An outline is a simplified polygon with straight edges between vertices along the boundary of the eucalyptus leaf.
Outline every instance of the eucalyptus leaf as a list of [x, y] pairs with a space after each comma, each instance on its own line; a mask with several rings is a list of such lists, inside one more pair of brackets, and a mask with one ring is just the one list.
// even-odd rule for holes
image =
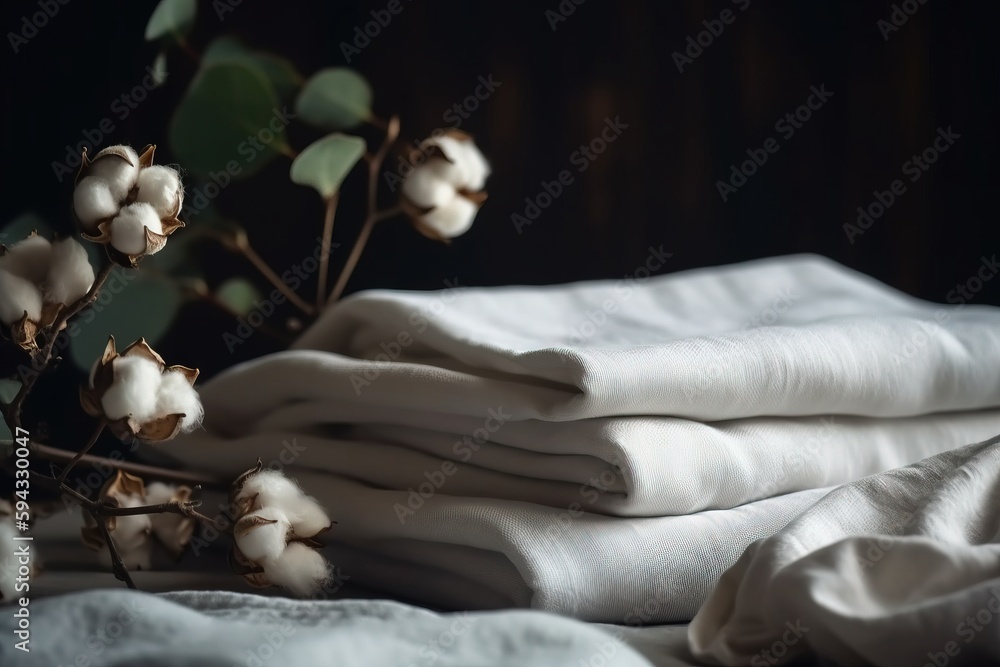
[[33, 213], [28, 212], [19, 216], [0, 228], [0, 244], [11, 245], [26, 238], [33, 231], [38, 231], [38, 233], [47, 237], [51, 236], [51, 227], [42, 219]]
[[367, 81], [354, 70], [347, 68], [329, 68], [320, 71], [307, 80], [296, 102], [296, 111], [304, 122], [320, 127], [333, 130], [342, 130], [351, 129], [371, 118], [372, 91]]
[[289, 60], [267, 52], [249, 48], [237, 39], [229, 36], [223, 36], [214, 40], [207, 48], [201, 58], [204, 65], [228, 62], [244, 63], [257, 67], [271, 82], [280, 99], [286, 99], [303, 84], [304, 78]]
[[294, 183], [315, 188], [324, 199], [329, 199], [338, 191], [343, 180], [366, 152], [366, 143], [362, 138], [337, 133], [333, 133], [311, 144], [298, 155], [292, 164], [289, 176]]
[[0, 379], [0, 399], [3, 403], [8, 404], [12, 401], [21, 388], [22, 384], [20, 381], [9, 379]]
[[134, 270], [116, 269], [102, 290], [97, 301], [92, 307], [84, 311], [70, 323], [67, 332], [70, 341], [69, 352], [74, 364], [83, 371], [88, 372], [107, 344], [109, 335], [114, 335], [120, 350], [142, 336], [151, 345], [155, 345], [169, 329], [182, 302], [180, 290], [174, 282], [161, 277], [152, 277]]
[[170, 35], [181, 35], [187, 32], [193, 24], [196, 15], [197, 7], [196, 0], [161, 0], [154, 10], [147, 24], [145, 32], [145, 40], [152, 41]]
[[218, 62], [204, 66], [196, 75], [175, 113], [170, 126], [170, 141], [179, 161], [190, 172], [202, 178], [209, 178], [211, 173], [228, 172], [233, 180], [246, 178], [257, 172], [277, 155], [289, 152], [284, 130], [289, 121], [281, 108], [275, 88], [257, 66], [244, 62]]
[[161, 51], [156, 57], [153, 62], [151, 72], [153, 79], [154, 85], [158, 87], [163, 85], [166, 82], [168, 75], [166, 53]]
[[216, 298], [237, 314], [245, 315], [254, 309], [254, 302], [262, 300], [262, 295], [254, 285], [245, 279], [241, 278], [232, 278], [221, 285], [216, 291]]

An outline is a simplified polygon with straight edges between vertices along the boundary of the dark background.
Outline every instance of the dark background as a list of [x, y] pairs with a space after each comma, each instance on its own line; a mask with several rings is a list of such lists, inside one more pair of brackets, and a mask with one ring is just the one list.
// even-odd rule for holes
[[[463, 122], [493, 164], [489, 199], [471, 231], [448, 246], [432, 243], [398, 220], [378, 227], [348, 291], [369, 287], [435, 289], [456, 278], [463, 285], [539, 284], [625, 276], [644, 263], [650, 245], [674, 253], [663, 272], [798, 252], [818, 252], [915, 295], [938, 301], [1000, 249], [996, 210], [1000, 3], [928, 0], [885, 40], [877, 21], [890, 19], [894, 2], [773, 2], [745, 0], [630, 2], [587, 0], [553, 28], [545, 12], [558, 10], [559, 2], [400, 1], [404, 9], [350, 62], [372, 82], [378, 115], [401, 114], [405, 135], [414, 140], [445, 124], [443, 114], [491, 74], [501, 87]], [[15, 55], [5, 37], [1, 150], [4, 173], [0, 222], [32, 209], [58, 228], [70, 230], [71, 177], [58, 183], [51, 166], [107, 116], [116, 128], [102, 143], [158, 144], [157, 161], [172, 162], [166, 124], [196, 66], [180, 50], [169, 51], [169, 80], [121, 122], [110, 110], [113, 100], [140, 83], [159, 48], [142, 40], [154, 0], [122, 2], [71, 0]], [[210, 1], [202, 0], [191, 44], [198, 51], [220, 34], [236, 34], [253, 46], [286, 55], [306, 75], [322, 67], [347, 64], [340, 48], [388, 2], [244, 1], [220, 17]], [[288, 160], [280, 159], [253, 180], [226, 189], [216, 202], [220, 211], [245, 223], [257, 248], [279, 272], [310, 253], [322, 223], [322, 204], [314, 192], [287, 182]], [[279, 346], [258, 335], [230, 357], [219, 336], [234, 325], [228, 316], [198, 303], [186, 309], [160, 350], [171, 360], [202, 368], [207, 374]], [[360, 224], [363, 178], [351, 177], [337, 223], [335, 273]], [[853, 245], [842, 227], [899, 177], [908, 189]], [[724, 203], [715, 185], [770, 136], [781, 148]], [[901, 164], [931, 144], [938, 128], [951, 126], [962, 137], [915, 184], [908, 181]], [[576, 180], [529, 226], [518, 232], [510, 218], [565, 168]], [[582, 173], [569, 161], [572, 153], [598, 135], [607, 117], [619, 117], [629, 128]], [[834, 95], [788, 140], [775, 131], [775, 121], [805, 102], [811, 87], [824, 85]], [[672, 57], [726, 8], [736, 19], [680, 73]], [[254, 275], [239, 259], [217, 250], [205, 254], [207, 282], [216, 284], [236, 271]], [[16, 0], [5, 4], [4, 32], [21, 30], [21, 17], [39, 11], [36, 1]], [[299, 150], [320, 134], [293, 127], [290, 143]], [[975, 296], [976, 303], [1000, 303], [998, 280]]]

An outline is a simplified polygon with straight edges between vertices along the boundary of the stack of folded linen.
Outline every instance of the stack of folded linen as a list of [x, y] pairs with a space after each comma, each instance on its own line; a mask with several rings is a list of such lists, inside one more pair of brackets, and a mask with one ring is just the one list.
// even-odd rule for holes
[[775, 533], [837, 485], [984, 439], [1000, 430], [1000, 308], [937, 305], [917, 300], [820, 257], [794, 256], [651, 278], [545, 287], [456, 288], [440, 292], [372, 291], [353, 296], [326, 313], [290, 350], [234, 367], [203, 387], [207, 430], [178, 440], [166, 449], [192, 467], [236, 475], [260, 457], [286, 467], [337, 518], [328, 555], [356, 582], [430, 605], [454, 608], [529, 606], [608, 623], [688, 620], [750, 543]]

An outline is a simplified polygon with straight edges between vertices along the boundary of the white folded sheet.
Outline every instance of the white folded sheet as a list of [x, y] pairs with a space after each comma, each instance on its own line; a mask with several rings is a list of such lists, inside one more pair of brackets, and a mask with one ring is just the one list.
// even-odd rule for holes
[[834, 490], [777, 534], [752, 545], [724, 577], [689, 627], [689, 640], [695, 657], [715, 665], [778, 665], [810, 651], [837, 664], [894, 665], [983, 665], [1000, 663], [1000, 437], [926, 459], [917, 464], [862, 479]]
[[908, 463], [993, 434], [1000, 423], [1000, 378], [990, 370], [1000, 361], [1000, 310], [991, 308], [945, 307], [917, 301], [821, 258], [801, 256], [677, 274], [637, 283], [604, 282], [541, 288], [482, 288], [433, 293], [371, 292], [350, 298], [322, 317], [291, 350], [234, 367], [202, 388], [208, 432], [183, 437], [163, 447], [189, 465], [235, 476], [260, 456], [297, 476], [343, 522], [335, 537], [347, 545], [334, 556], [352, 563], [361, 584], [386, 587], [420, 601], [475, 608], [512, 602], [614, 623], [667, 588], [671, 599], [642, 620], [656, 622], [689, 619], [722, 571], [754, 540], [772, 534], [822, 494], [812, 491]]

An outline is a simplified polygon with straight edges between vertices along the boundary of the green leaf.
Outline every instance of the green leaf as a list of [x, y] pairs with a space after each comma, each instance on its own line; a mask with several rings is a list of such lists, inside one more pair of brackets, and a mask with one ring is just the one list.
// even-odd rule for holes
[[0, 403], [9, 404], [20, 390], [22, 384], [20, 381], [9, 379], [0, 379]]
[[161, 0], [154, 10], [147, 24], [145, 32], [145, 40], [152, 41], [170, 35], [181, 35], [187, 32], [193, 23], [196, 15], [196, 0]]
[[161, 51], [156, 57], [153, 62], [151, 72], [150, 72], [153, 78], [154, 85], [158, 87], [163, 85], [166, 82], [168, 75], [166, 53]]
[[33, 230], [38, 231], [38, 233], [49, 237], [51, 236], [51, 227], [42, 219], [32, 212], [26, 212], [5, 225], [0, 230], [0, 244], [11, 245], [26, 238]]
[[262, 295], [253, 284], [242, 278], [233, 278], [222, 284], [216, 291], [216, 298], [237, 314], [245, 315], [255, 308], [254, 301], [262, 300]]
[[250, 177], [277, 155], [289, 152], [284, 130], [287, 120], [278, 106], [278, 97], [274, 87], [260, 69], [246, 63], [220, 62], [203, 67], [195, 77], [176, 111], [170, 126], [171, 143], [180, 163], [190, 172], [202, 178], [208, 178], [210, 174], [228, 171], [233, 180]]
[[307, 81], [296, 102], [296, 111], [301, 117], [303, 121], [316, 126], [334, 130], [343, 130], [350, 129], [371, 118], [372, 91], [368, 83], [360, 74], [349, 68], [328, 68], [318, 72]]
[[266, 76], [273, 86], [280, 99], [286, 99], [303, 84], [304, 78], [289, 60], [264, 51], [250, 49], [234, 37], [224, 36], [216, 39], [208, 46], [202, 57], [203, 65], [229, 62], [242, 63], [256, 67]]
[[142, 336], [154, 346], [168, 330], [182, 302], [180, 291], [175, 282], [159, 277], [152, 277], [134, 270], [116, 269], [108, 281], [95, 304], [72, 321], [67, 331], [70, 341], [70, 356], [77, 367], [87, 373], [106, 346], [109, 335], [114, 335], [120, 350]]
[[338, 133], [333, 133], [311, 144], [300, 153], [293, 162], [290, 171], [290, 179], [297, 184], [314, 187], [324, 199], [328, 199], [338, 191], [343, 180], [365, 153], [367, 145], [363, 139]]

